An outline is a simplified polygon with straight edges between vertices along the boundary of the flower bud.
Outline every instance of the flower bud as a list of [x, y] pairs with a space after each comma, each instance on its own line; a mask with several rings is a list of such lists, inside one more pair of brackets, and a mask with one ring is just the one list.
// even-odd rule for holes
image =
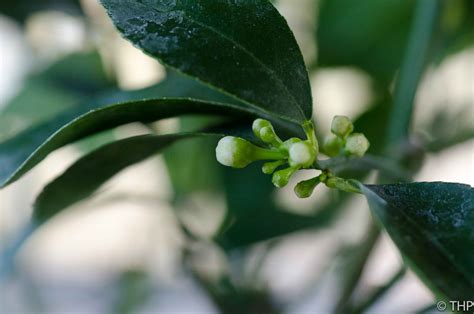
[[272, 177], [272, 182], [276, 187], [280, 188], [285, 186], [288, 184], [289, 180], [294, 173], [300, 168], [297, 167], [291, 167], [275, 172]]
[[316, 177], [311, 179], [299, 182], [296, 186], [295, 185], [294, 191], [299, 198], [306, 198], [310, 197], [313, 192], [315, 188], [321, 181], [319, 177]]
[[262, 172], [265, 174], [272, 174], [277, 168], [285, 163], [285, 161], [283, 160], [277, 160], [279, 161], [269, 162], [265, 163], [262, 167]]
[[260, 138], [260, 130], [265, 127], [272, 127], [271, 123], [267, 120], [261, 119], [255, 119], [252, 125], [252, 129], [256, 137]]
[[254, 156], [255, 146], [249, 142], [243, 139], [231, 136], [226, 136], [219, 141], [216, 150], [216, 157], [219, 162], [224, 165], [236, 168], [243, 168], [245, 167], [254, 160]]
[[265, 143], [270, 144], [276, 147], [278, 147], [282, 142], [275, 132], [272, 125], [269, 121], [262, 119], [257, 119], [253, 122], [252, 129], [256, 137], [260, 139]]
[[348, 137], [345, 146], [345, 150], [347, 154], [355, 156], [360, 157], [364, 156], [370, 145], [369, 141], [367, 139], [363, 134], [359, 133], [354, 133]]
[[305, 168], [310, 166], [314, 163], [316, 156], [315, 150], [309, 142], [305, 141], [303, 142], [297, 142], [291, 145], [289, 149], [289, 159], [288, 159], [290, 166], [297, 166]]
[[348, 117], [344, 116], [335, 116], [333, 119], [331, 126], [331, 132], [339, 137], [343, 138], [347, 136], [352, 132], [354, 128], [352, 123]]
[[333, 157], [338, 156], [343, 146], [343, 140], [340, 138], [332, 134], [330, 134], [325, 138], [323, 146], [324, 150], [324, 151], [329, 157]]

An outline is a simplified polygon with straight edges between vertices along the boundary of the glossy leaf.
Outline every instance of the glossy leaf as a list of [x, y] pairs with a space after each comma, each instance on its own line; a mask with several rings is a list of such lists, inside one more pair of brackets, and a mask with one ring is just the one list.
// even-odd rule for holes
[[441, 298], [452, 300], [471, 300], [474, 293], [474, 189], [468, 185], [449, 183], [433, 182], [435, 183], [422, 183], [361, 186], [373, 212], [383, 225], [408, 262], [433, 291]]
[[310, 119], [312, 103], [309, 80], [302, 56], [294, 37], [286, 22], [269, 1], [263, 0], [250, 1], [170, 0], [101, 0], [115, 25], [122, 35], [148, 54], [160, 60], [165, 64], [222, 90], [262, 110], [299, 122]]
[[152, 122], [160, 119], [189, 114], [204, 114], [237, 117], [248, 116], [252, 114], [252, 110], [245, 108], [226, 104], [197, 101], [182, 99], [157, 99], [153, 100], [138, 101], [113, 105], [84, 113], [84, 108], [78, 108], [74, 111], [69, 111], [46, 123], [30, 129], [7, 141], [0, 144], [0, 187], [7, 185], [18, 179], [47, 156], [51, 152], [63, 146], [93, 134], [132, 122]]

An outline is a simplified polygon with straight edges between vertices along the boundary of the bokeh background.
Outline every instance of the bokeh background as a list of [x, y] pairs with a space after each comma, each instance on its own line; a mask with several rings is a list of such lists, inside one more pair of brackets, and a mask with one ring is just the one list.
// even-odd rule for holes
[[[332, 311], [344, 280], [363, 241], [371, 217], [365, 199], [359, 196], [349, 197], [320, 187], [310, 199], [300, 200], [293, 193], [291, 186], [275, 191], [268, 177], [259, 174], [258, 166], [239, 171], [224, 169], [214, 159], [214, 140], [189, 140], [173, 146], [167, 152], [125, 170], [104, 185], [94, 197], [75, 205], [46, 225], [29, 240], [17, 256], [15, 272], [0, 285], [0, 313], [238, 313], [326, 313]], [[81, 104], [107, 91], [145, 88], [166, 79], [167, 73], [159, 63], [143, 54], [119, 36], [97, 0], [2, 1], [0, 7], [0, 142], [67, 109]], [[384, 136], [386, 116], [411, 27], [415, 1], [375, 0], [278, 0], [276, 5], [295, 33], [310, 73], [314, 100], [314, 115], [319, 135], [327, 134], [332, 116], [342, 113], [357, 121], [356, 126], [365, 131], [372, 143], [371, 153], [377, 153], [377, 144]], [[412, 168], [416, 181], [446, 181], [474, 185], [474, 4], [471, 0], [444, 0], [427, 67], [417, 93], [411, 147], [424, 161]], [[149, 132], [142, 124], [130, 124], [66, 147], [54, 153], [21, 180], [0, 191], [0, 249], [6, 249], [30, 218], [34, 199], [44, 185], [62, 172], [80, 156], [112, 140]], [[374, 313], [412, 312], [434, 302], [433, 296], [414, 274], [409, 272], [369, 310]], [[402, 265], [400, 254], [387, 236], [383, 235], [370, 256], [354, 297], [360, 298], [387, 281]], [[202, 125], [202, 118], [190, 117], [163, 121], [154, 126], [162, 134]], [[375, 174], [370, 172], [364, 182], [373, 182]], [[304, 172], [299, 179], [312, 175]]]

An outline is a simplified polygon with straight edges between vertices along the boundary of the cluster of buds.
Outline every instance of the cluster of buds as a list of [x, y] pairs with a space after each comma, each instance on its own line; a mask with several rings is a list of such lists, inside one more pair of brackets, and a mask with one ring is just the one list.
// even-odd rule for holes
[[[243, 168], [255, 161], [265, 160], [262, 169], [263, 173], [272, 175], [272, 181], [275, 186], [280, 188], [286, 186], [294, 173], [301, 169], [319, 169], [323, 172], [318, 176], [311, 179], [299, 182], [294, 189], [298, 197], [303, 198], [309, 197], [320, 182], [329, 187], [349, 192], [360, 192], [357, 183], [334, 176], [329, 170], [319, 168], [317, 160], [319, 149], [312, 122], [308, 121], [303, 126], [307, 139], [291, 138], [285, 141], [280, 140], [269, 120], [258, 119], [253, 122], [252, 129], [254, 134], [264, 145], [258, 146], [242, 138], [227, 136], [221, 139], [216, 148], [216, 157], [221, 164], [236, 168]], [[349, 156], [362, 157], [369, 147], [369, 143], [363, 134], [353, 133], [353, 123], [345, 116], [336, 116], [333, 120], [331, 130], [332, 134], [325, 142], [324, 148], [327, 155], [332, 156], [344, 155]]]
[[334, 116], [331, 127], [331, 134], [327, 136], [324, 142], [323, 149], [327, 156], [334, 157], [340, 155], [360, 157], [364, 156], [369, 147], [369, 142], [363, 134], [359, 133], [353, 133], [354, 127], [349, 118], [345, 116]]
[[[272, 181], [275, 186], [280, 187], [287, 185], [292, 175], [300, 169], [311, 168], [315, 163], [318, 153], [318, 145], [314, 135], [314, 131], [310, 123], [304, 126], [308, 137], [306, 141], [298, 138], [293, 138], [283, 141], [279, 138], [270, 122], [262, 119], [256, 119], [252, 126], [253, 131], [256, 137], [264, 143], [265, 147], [261, 147], [241, 138], [230, 136], [225, 137], [220, 140], [216, 149], [216, 156], [218, 161], [224, 165], [236, 168], [242, 168], [255, 161], [262, 160], [266, 160], [262, 168], [263, 173], [268, 174], [272, 174]], [[277, 169], [286, 165], [282, 170]]]

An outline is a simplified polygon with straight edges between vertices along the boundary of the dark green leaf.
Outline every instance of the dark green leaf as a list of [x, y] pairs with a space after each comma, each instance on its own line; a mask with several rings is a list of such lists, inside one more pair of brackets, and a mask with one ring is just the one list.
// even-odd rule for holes
[[19, 21], [20, 22], [24, 22], [29, 15], [36, 12], [41, 11], [48, 10], [63, 11], [67, 13], [74, 14], [81, 14], [81, 10], [79, 0], [43, 0], [39, 1], [19, 0], [14, 1], [2, 1], [0, 4], [0, 13], [7, 15]]
[[175, 0], [101, 0], [121, 34], [142, 50], [166, 64], [228, 93], [262, 110], [299, 122], [310, 119], [312, 111], [312, 102], [308, 75], [298, 46], [286, 22], [273, 6], [266, 0], [245, 1]]
[[[140, 162], [161, 151], [177, 141], [199, 137], [217, 138], [229, 134], [234, 135], [236, 129], [238, 133], [241, 123], [234, 124], [230, 123], [218, 128], [209, 128], [203, 133], [193, 132], [163, 135], [143, 135], [120, 140], [103, 146], [81, 158], [63, 173], [45, 187], [36, 200], [34, 216], [37, 223], [43, 223], [67, 207], [90, 196], [104, 183], [116, 174], [130, 165]], [[205, 150], [201, 147], [197, 147], [191, 154], [204, 154], [214, 157], [214, 150]], [[193, 180], [191, 176], [187, 180]], [[185, 156], [189, 159], [189, 155]]]
[[42, 160], [51, 152], [63, 146], [98, 132], [131, 122], [151, 122], [161, 119], [188, 114], [204, 114], [236, 117], [249, 116], [253, 111], [246, 108], [226, 104], [197, 101], [182, 99], [157, 99], [153, 100], [140, 101], [118, 104], [97, 109], [84, 113], [84, 107], [69, 111], [46, 123], [30, 129], [7, 141], [0, 144], [0, 187], [10, 184], [19, 178]]
[[347, 199], [345, 196], [337, 201], [331, 200], [320, 205], [315, 212], [308, 215], [295, 214], [278, 207], [275, 203], [274, 196], [275, 189], [271, 182], [271, 177], [262, 173], [259, 165], [255, 164], [243, 169], [225, 169], [224, 178], [226, 193], [228, 212], [222, 227], [215, 239], [224, 249], [228, 250], [248, 245], [280, 236], [307, 228], [321, 228], [327, 226], [337, 218], [342, 211], [343, 205]]
[[471, 300], [474, 293], [474, 189], [468, 185], [449, 183], [433, 182], [435, 183], [422, 183], [361, 186], [373, 212], [387, 230], [392, 239], [401, 251], [409, 263], [426, 283], [439, 297], [451, 300]]
[[120, 171], [131, 165], [139, 162], [157, 153], [169, 145], [178, 140], [193, 137], [199, 134], [176, 134], [156, 136], [152, 135], [146, 135], [133, 137], [111, 143], [104, 146], [83, 157], [76, 162], [61, 175], [46, 186], [36, 200], [34, 207], [34, 219], [36, 223], [42, 224], [67, 207], [75, 203], [88, 197], [93, 193], [104, 183]]
[[316, 34], [318, 46], [318, 61], [321, 66], [355, 66], [366, 71], [380, 82], [387, 84], [391, 82], [396, 71], [400, 66], [409, 33], [412, 14], [415, 1], [383, 0], [367, 0], [363, 1], [351, 0], [323, 0], [319, 9], [319, 17]]

